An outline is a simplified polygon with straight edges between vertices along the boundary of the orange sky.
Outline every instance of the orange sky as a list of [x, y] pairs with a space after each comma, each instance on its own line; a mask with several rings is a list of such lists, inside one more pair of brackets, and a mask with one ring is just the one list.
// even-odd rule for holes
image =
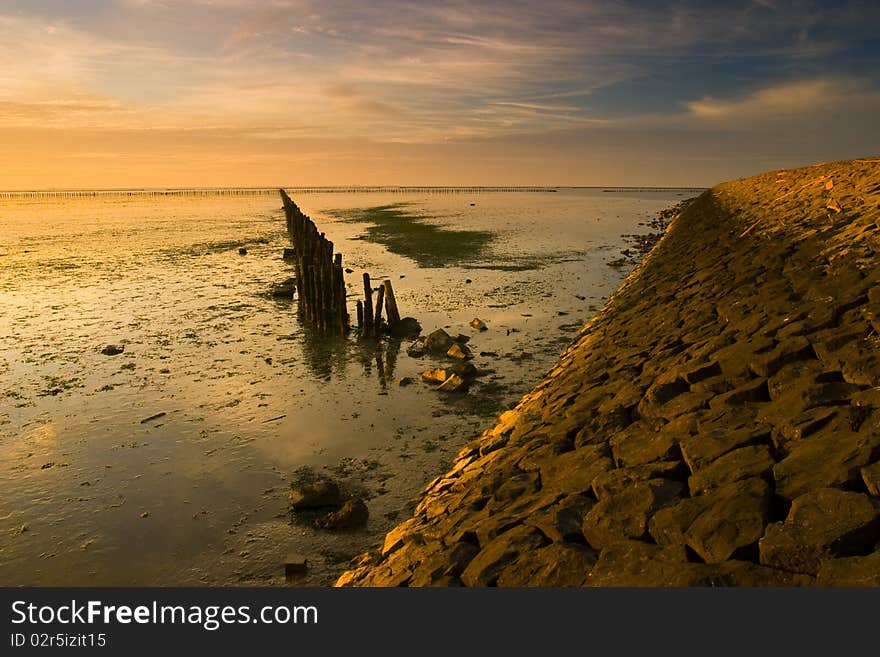
[[703, 3], [607, 2], [556, 0], [549, 2], [316, 2], [304, 0], [4, 0], [0, 12], [0, 189], [374, 184], [704, 185], [762, 170], [865, 155], [880, 151], [874, 117], [880, 109], [876, 44], [871, 33], [878, 11], [847, 3], [724, 1], [707, 10]]

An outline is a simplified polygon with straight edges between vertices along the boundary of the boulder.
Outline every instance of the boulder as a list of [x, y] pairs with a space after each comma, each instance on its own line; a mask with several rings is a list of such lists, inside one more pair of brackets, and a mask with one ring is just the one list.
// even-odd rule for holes
[[704, 467], [699, 469], [688, 479], [688, 483], [691, 495], [696, 495], [732, 482], [769, 473], [776, 463], [768, 447], [764, 445], [749, 445], [729, 452]]
[[407, 355], [416, 358], [424, 356], [427, 350], [426, 342], [426, 338], [419, 338], [407, 347]]
[[317, 480], [292, 484], [288, 498], [291, 506], [295, 510], [310, 509], [338, 505], [342, 499], [339, 487], [335, 482], [325, 479]]
[[769, 427], [752, 426], [741, 429], [733, 430], [726, 428], [716, 428], [690, 436], [682, 437], [680, 446], [683, 459], [692, 473], [705, 466], [716, 459], [736, 449], [758, 443], [768, 443], [770, 439], [770, 432]]
[[418, 336], [423, 328], [415, 318], [409, 317], [404, 317], [397, 321], [392, 323], [389, 329], [391, 336], [401, 338]]
[[296, 553], [291, 553], [286, 557], [284, 565], [286, 578], [290, 579], [295, 576], [304, 574], [307, 570], [307, 558], [303, 555]]
[[482, 548], [470, 561], [460, 577], [467, 586], [490, 586], [496, 584], [500, 575], [503, 570], [521, 558], [527, 557], [531, 552], [547, 544], [546, 538], [534, 527], [518, 526], [498, 535]]
[[466, 391], [470, 383], [458, 375], [452, 373], [443, 383], [436, 388], [438, 391], [445, 392], [462, 392]]
[[681, 482], [661, 479], [655, 479], [642, 482], [638, 482], [618, 493], [605, 498], [596, 504], [585, 516], [582, 525], [582, 532], [589, 545], [596, 549], [601, 549], [625, 540], [642, 538], [646, 533], [649, 517], [657, 510], [675, 503], [683, 495], [684, 487]]
[[421, 375], [424, 381], [430, 383], [437, 383], [439, 384], [445, 382], [449, 375], [445, 369], [441, 368], [423, 371]]
[[281, 282], [274, 284], [270, 290], [270, 296], [290, 299], [294, 297], [296, 278], [289, 278]]
[[833, 558], [863, 554], [870, 551], [880, 538], [880, 509], [867, 495], [830, 488], [823, 488], [795, 498], [785, 522], [770, 524], [759, 544], [761, 564], [795, 572], [816, 575], [825, 561]]
[[868, 555], [825, 560], [820, 567], [817, 576], [816, 583], [821, 586], [851, 587], [860, 586], [870, 586], [875, 587], [880, 586], [880, 550], [876, 550]]
[[323, 529], [334, 530], [340, 530], [355, 529], [363, 526], [367, 523], [369, 515], [369, 510], [365, 503], [360, 498], [354, 498], [346, 501], [340, 509], [321, 518], [316, 521], [316, 525]]
[[660, 545], [687, 545], [708, 562], [718, 562], [729, 558], [738, 551], [755, 545], [764, 533], [764, 528], [769, 521], [771, 493], [769, 485], [762, 479], [755, 477], [742, 481], [738, 481], [724, 485], [706, 494], [684, 499], [655, 513], [649, 522], [648, 529], [652, 538]]
[[125, 349], [125, 345], [119, 345], [111, 344], [104, 347], [101, 351], [101, 353], [108, 356], [112, 356], [117, 355], [123, 353]]
[[875, 497], [880, 497], [880, 460], [874, 463], [861, 469], [861, 475], [869, 494]]
[[776, 465], [773, 470], [777, 493], [787, 499], [792, 500], [806, 492], [824, 487], [850, 487], [862, 483], [861, 469], [874, 461], [880, 448], [880, 434], [873, 432], [848, 432], [831, 426], [794, 445], [790, 454]]
[[468, 347], [462, 344], [454, 343], [448, 350], [446, 353], [447, 356], [458, 360], [463, 360], [472, 359], [473, 356]]
[[238, 250], [238, 254], [244, 256], [242, 255], [246, 255], [248, 252], [246, 248], [242, 247], [241, 246]]
[[488, 327], [485, 322], [477, 318], [475, 318], [470, 322], [470, 326], [479, 331], [487, 331]]
[[425, 343], [425, 348], [430, 352], [446, 354], [450, 348], [454, 343], [451, 337], [444, 329], [438, 329], [427, 336]]

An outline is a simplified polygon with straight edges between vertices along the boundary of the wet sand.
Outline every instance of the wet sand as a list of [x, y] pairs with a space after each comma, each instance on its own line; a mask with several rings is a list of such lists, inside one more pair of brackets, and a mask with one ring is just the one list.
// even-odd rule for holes
[[[5, 208], [3, 231], [11, 239], [0, 250], [2, 314], [0, 437], [0, 490], [6, 502], [0, 521], [0, 580], [8, 584], [256, 584], [285, 585], [283, 562], [290, 551], [306, 554], [310, 569], [296, 584], [331, 584], [353, 556], [368, 548], [411, 511], [414, 496], [436, 473], [448, 467], [461, 444], [533, 385], [636, 261], [622, 254], [633, 245], [620, 234], [647, 233], [653, 213], [685, 194], [677, 191], [664, 194], [576, 196], [503, 194], [437, 197], [390, 195], [305, 195], [295, 198], [339, 246], [355, 281], [365, 269], [375, 276], [393, 276], [402, 312], [416, 316], [425, 328], [469, 332], [468, 322], [478, 314], [491, 329], [473, 337], [473, 350], [497, 353], [474, 361], [489, 372], [467, 395], [445, 399], [422, 383], [400, 388], [399, 379], [418, 376], [432, 361], [406, 356], [406, 343], [321, 339], [298, 325], [294, 304], [269, 296], [270, 285], [291, 274], [280, 254], [288, 240], [276, 198], [215, 199], [85, 200], [50, 206], [36, 204], [15, 211], [41, 221], [39, 232]], [[288, 485], [304, 469], [324, 474], [367, 499], [371, 517], [364, 531], [332, 533], [320, 531], [288, 511]], [[414, 231], [411, 239], [394, 238], [393, 221]], [[125, 347], [112, 357], [100, 352], [108, 343]], [[445, 240], [446, 247], [425, 253], [428, 246]], [[555, 228], [548, 236], [540, 232], [541, 221]], [[605, 264], [625, 257], [621, 267]]]

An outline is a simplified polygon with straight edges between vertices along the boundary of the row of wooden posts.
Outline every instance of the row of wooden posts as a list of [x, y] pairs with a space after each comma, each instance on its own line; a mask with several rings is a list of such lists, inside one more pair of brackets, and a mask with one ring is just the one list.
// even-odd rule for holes
[[[302, 318], [322, 333], [342, 335], [350, 330], [344, 274], [341, 253], [333, 254], [333, 244], [318, 229], [312, 220], [301, 211], [284, 190], [279, 190], [285, 212], [288, 232], [294, 243], [295, 276], [299, 311]], [[357, 300], [357, 317], [359, 334], [365, 337], [381, 335], [385, 330], [400, 321], [400, 317], [391, 281], [386, 279], [379, 287], [374, 307], [372, 283], [368, 273], [363, 274], [365, 301]], [[387, 317], [387, 323], [382, 321], [383, 308]]]

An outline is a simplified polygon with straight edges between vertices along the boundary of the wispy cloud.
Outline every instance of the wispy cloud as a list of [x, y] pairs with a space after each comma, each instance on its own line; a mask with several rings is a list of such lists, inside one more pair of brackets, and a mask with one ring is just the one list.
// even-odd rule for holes
[[866, 80], [849, 77], [826, 77], [822, 78], [786, 82], [762, 88], [739, 98], [727, 99], [708, 97], [686, 103], [688, 114], [703, 121], [720, 122], [734, 121], [744, 122], [785, 117], [809, 117], [821, 113], [837, 112], [847, 108], [867, 112], [874, 112], [880, 109], [880, 91], [872, 88]]

